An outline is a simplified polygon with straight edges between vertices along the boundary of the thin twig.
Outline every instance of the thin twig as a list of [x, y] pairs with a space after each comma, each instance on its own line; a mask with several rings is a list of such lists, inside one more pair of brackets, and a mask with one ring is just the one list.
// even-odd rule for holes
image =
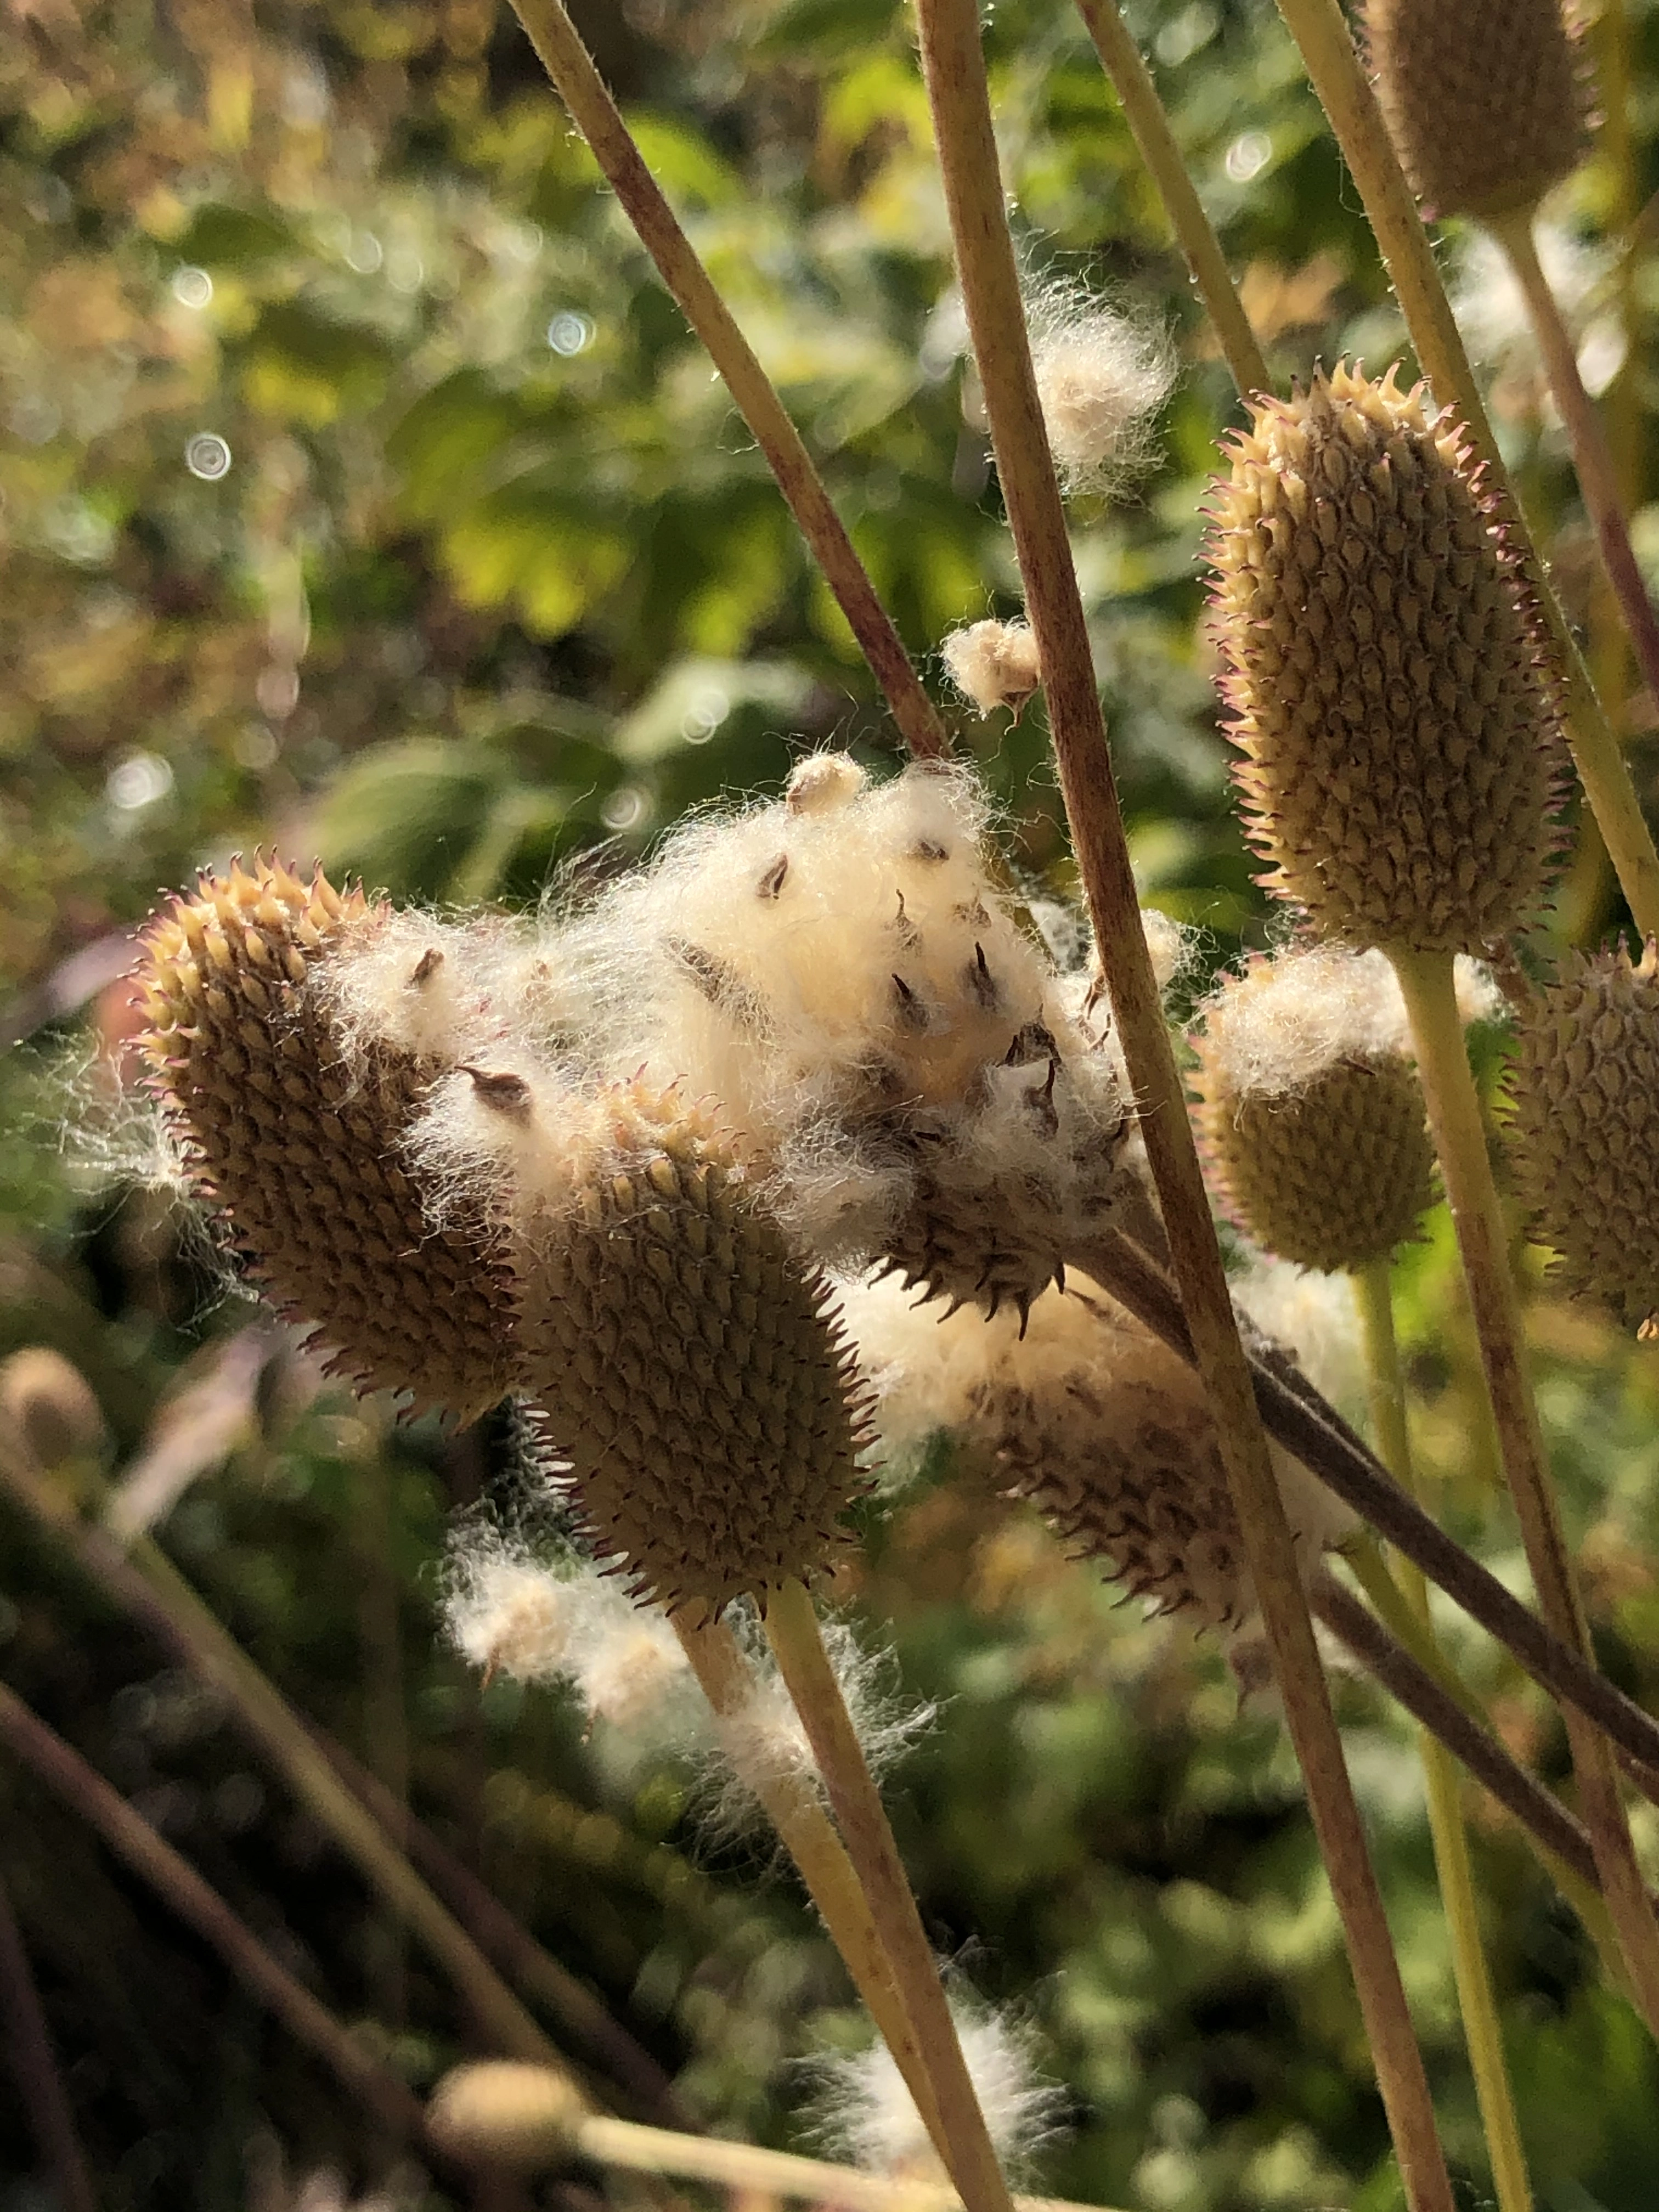
[[1509, 516], [1512, 538], [1528, 567], [1562, 672], [1573, 753], [1583, 788], [1642, 935], [1659, 933], [1659, 859], [1621, 749], [1608, 723], [1513, 494], [1434, 258], [1432, 247], [1337, 0], [1277, 0], [1356, 184], [1421, 364], [1438, 402], [1463, 424]]
[[[952, 2146], [941, 2119], [916, 2027], [851, 1859], [808, 1778], [785, 1771], [753, 1776], [755, 1791], [803, 1882], [888, 2049], [942, 2160], [954, 2172]], [[730, 1631], [718, 1621], [694, 1625], [681, 1613], [672, 1622], [719, 1725], [738, 1723], [756, 1693], [755, 1673]]]
[[[1589, 1630], [1552, 1486], [1539, 1419], [1525, 1365], [1519, 1303], [1509, 1261], [1506, 1235], [1455, 1000], [1452, 955], [1408, 952], [1395, 947], [1390, 956], [1404, 995], [1432, 1130], [1455, 1229], [1505, 1475], [1543, 1617], [1558, 1637], [1592, 1659]], [[1659, 1936], [1634, 1851], [1608, 1746], [1599, 1732], [1569, 1707], [1564, 1713], [1583, 1815], [1595, 1852], [1603, 1891], [1640, 2008], [1652, 2032], [1659, 2036]]]
[[[1531, 2212], [1533, 2197], [1503, 2042], [1492, 1977], [1480, 1926], [1475, 1881], [1457, 1782], [1449, 1753], [1433, 1732], [1425, 1728], [1419, 1735], [1432, 1845], [1452, 1951], [1454, 1976], [1499, 2212]], [[1415, 1487], [1404, 1386], [1394, 1323], [1390, 1262], [1384, 1257], [1354, 1273], [1361, 1310], [1374, 1430], [1383, 1460], [1404, 1488]], [[1435, 1640], [1426, 1580], [1409, 1562], [1401, 1562], [1406, 1597], [1426, 1639]]]
[[1192, 182], [1155, 82], [1115, 0], [1078, 0], [1079, 9], [1168, 216], [1239, 393], [1246, 398], [1271, 388], [1268, 369], [1231, 278], [1218, 237]]
[[1283, 1506], [1251, 1386], [1139, 915], [1064, 516], [1036, 392], [994, 133], [975, 0], [918, 0], [921, 50], [963, 296], [1003, 491], [1039, 653], [1059, 772], [1081, 876], [1202, 1376], [1211, 1405], [1287, 1720], [1345, 1934], [1408, 2202], [1450, 2212], [1451, 2193], [1427, 2082], [1330, 1704]]
[[1659, 622], [1632, 549], [1615, 465], [1595, 408], [1583, 384], [1574, 345], [1538, 256], [1531, 216], [1522, 215], [1492, 226], [1493, 236], [1510, 264], [1525, 302], [1555, 401], [1568, 434], [1581, 492], [1595, 532], [1603, 564], [1651, 697], [1659, 703]]
[[769, 1595], [765, 1619], [768, 1640], [812, 1748], [813, 1755], [917, 2039], [950, 2152], [949, 2168], [968, 2212], [1011, 2212], [1009, 2195], [911, 1887], [822, 1638], [812, 1597], [801, 1583], [791, 1581]]
[[21, 2106], [44, 2156], [61, 2212], [96, 2212], [95, 2198], [25, 1944], [3, 1880], [0, 1877], [0, 2019], [5, 2022], [5, 2045]]
[[539, 58], [670, 291], [708, 351], [755, 438], [809, 546], [838, 602], [912, 753], [919, 758], [940, 758], [950, 751], [948, 737], [825, 489], [820, 476], [793, 422], [653, 178], [561, 0], [513, 0], [516, 13]]
[[114, 1854], [161, 1896], [175, 1913], [217, 1953], [235, 1977], [331, 2068], [349, 2092], [404, 2139], [419, 2142], [425, 2129], [422, 2109], [414, 2095], [272, 1956], [215, 1891], [88, 1763], [5, 1686], [0, 1685], [0, 1741], [99, 1834]]

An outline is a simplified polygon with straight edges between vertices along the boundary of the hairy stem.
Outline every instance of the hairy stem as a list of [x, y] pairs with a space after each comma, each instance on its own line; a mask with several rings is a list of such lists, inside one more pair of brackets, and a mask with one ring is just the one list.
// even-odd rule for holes
[[1606, 574], [1618, 600], [1626, 629], [1651, 696], [1659, 702], [1659, 622], [1634, 555], [1614, 462], [1596, 410], [1580, 375], [1575, 347], [1539, 258], [1530, 214], [1493, 225], [1493, 235], [1508, 260], [1524, 299], [1554, 398], [1568, 434], [1581, 492], [1595, 530]]
[[765, 1625], [769, 1643], [808, 1737], [833, 1810], [917, 2036], [951, 2153], [950, 2169], [968, 2212], [1010, 2212], [1010, 2199], [919, 1911], [883, 1806], [825, 1650], [811, 1596], [801, 1583], [791, 1581], [769, 1598]]
[[1268, 370], [1231, 276], [1219, 241], [1194, 186], [1155, 82], [1115, 0], [1078, 0], [1080, 11], [1164, 209], [1209, 317], [1224, 357], [1242, 397], [1271, 389]]
[[[1509, 1264], [1505, 1231], [1455, 1000], [1452, 956], [1393, 950], [1391, 957], [1401, 986], [1458, 1241], [1505, 1474], [1543, 1616], [1556, 1635], [1588, 1661], [1594, 1659], [1588, 1629], [1551, 1485], [1540, 1425], [1524, 1362], [1519, 1302]], [[1651, 2031], [1659, 2035], [1659, 1934], [1637, 1862], [1607, 1743], [1575, 1710], [1564, 1711], [1583, 1817], [1595, 1850], [1602, 1887], [1641, 2011]]]
[[1420, 217], [1337, 0], [1278, 0], [1358, 191], [1422, 366], [1439, 402], [1462, 421], [1510, 515], [1512, 535], [1525, 561], [1551, 635], [1564, 682], [1571, 741], [1583, 787], [1642, 935], [1659, 933], [1659, 860], [1621, 748], [1601, 708], [1584, 664], [1508, 485], [1503, 464]]
[[[748, 1778], [798, 1872], [902, 2078], [947, 2170], [955, 2172], [952, 2146], [944, 2128], [922, 2047], [891, 1954], [884, 1941], [854, 1864], [809, 1780], [792, 1773], [762, 1773]], [[718, 1622], [693, 1626], [677, 1614], [672, 1623], [718, 1723], [737, 1719], [756, 1692], [755, 1674], [731, 1632]]]
[[[1419, 1749], [1425, 1770], [1428, 1814], [1437, 1869], [1451, 1942], [1454, 1974], [1499, 2212], [1530, 2212], [1533, 2200], [1487, 1958], [1481, 1936], [1474, 1870], [1453, 1761], [1446, 1748], [1426, 1727], [1419, 1730]], [[1404, 1487], [1417, 1488], [1394, 1318], [1389, 1262], [1382, 1258], [1358, 1272], [1355, 1279], [1360, 1302], [1374, 1429], [1383, 1461]], [[1427, 1641], [1435, 1642], [1427, 1584], [1420, 1571], [1409, 1562], [1400, 1563], [1406, 1597]]]
[[799, 431], [645, 162], [562, 0], [513, 0], [516, 13], [540, 60], [670, 291], [710, 356], [754, 436], [815, 559], [836, 599], [910, 750], [918, 758], [940, 758], [950, 751], [946, 732], [837, 514]]
[[96, 2201], [27, 1951], [3, 1880], [0, 1878], [0, 2010], [10, 2070], [25, 2113], [43, 2154], [59, 2212], [96, 2212]]
[[108, 1847], [222, 1958], [233, 1974], [332, 2069], [346, 2089], [404, 2140], [420, 2142], [424, 2125], [422, 2108], [412, 2094], [261, 1945], [223, 1900], [94, 1770], [8, 1689], [0, 1685], [0, 1741], [101, 1837]]
[[975, 0], [918, 0], [922, 58], [967, 313], [1001, 483], [1039, 653], [1060, 777], [1090, 913], [1168, 1231], [1174, 1266], [1211, 1405], [1291, 1736], [1302, 1767], [1319, 1843], [1340, 1915], [1401, 2173], [1413, 2212], [1449, 2212], [1452, 2197], [1426, 2080], [1334, 1721], [1291, 1541], [1237, 1329], [1139, 910], [1065, 520], [1036, 388], [995, 144]]

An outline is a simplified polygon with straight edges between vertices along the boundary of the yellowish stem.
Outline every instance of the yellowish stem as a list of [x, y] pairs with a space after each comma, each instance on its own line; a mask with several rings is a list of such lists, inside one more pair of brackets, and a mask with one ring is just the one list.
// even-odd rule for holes
[[[955, 2167], [918, 2036], [854, 1866], [810, 1781], [799, 1776], [774, 1772], [749, 1777], [763, 1808], [792, 1860], [907, 2087], [940, 2156], [952, 2172]], [[755, 1674], [729, 1630], [716, 1622], [694, 1626], [678, 1615], [672, 1625], [719, 1723], [737, 1721], [755, 1694]]]
[[1462, 422], [1510, 514], [1512, 532], [1529, 569], [1562, 672], [1570, 735], [1579, 777], [1642, 934], [1659, 933], [1659, 859], [1624, 757], [1509, 488], [1503, 463], [1421, 220], [1337, 0], [1277, 0], [1352, 174], [1423, 367], [1439, 403]]
[[969, 2212], [1010, 2212], [1009, 2193], [981, 2108], [932, 1951], [881, 1801], [823, 1643], [813, 1601], [803, 1584], [791, 1581], [769, 1597], [765, 1628], [780, 1670], [808, 1735], [831, 1806], [919, 2040], [951, 2153], [951, 2170]]
[[[1475, 1883], [1454, 1762], [1443, 1745], [1425, 1729], [1419, 1735], [1435, 1859], [1451, 1943], [1455, 1978], [1499, 2212], [1531, 2212], [1533, 2200], [1488, 1963], [1480, 1929]], [[1358, 1272], [1356, 1284], [1361, 1304], [1374, 1429], [1380, 1455], [1403, 1486], [1418, 1490], [1409, 1438], [1406, 1399], [1394, 1324], [1389, 1262], [1384, 1258]], [[1426, 1580], [1413, 1564], [1401, 1559], [1398, 1567], [1407, 1601], [1428, 1644], [1436, 1644]]]
[[917, 0], [922, 58], [965, 305], [1002, 488], [1038, 649], [1056, 761], [1085, 895], [1162, 1207], [1192, 1344], [1211, 1404], [1288, 1723], [1346, 1938], [1408, 2201], [1414, 2212], [1450, 2212], [1452, 2197], [1427, 2083], [1330, 1705], [1294, 1552], [1242, 1346], [1142, 926], [1065, 520], [1036, 392], [991, 116], [976, 0]]
[[1219, 241], [1194, 186], [1152, 75], [1115, 0], [1079, 0], [1079, 9], [1165, 210], [1208, 314], [1223, 355], [1241, 395], [1247, 398], [1271, 388], [1267, 368], [1230, 274]]
[[[1451, 955], [1395, 950], [1390, 953], [1408, 1011], [1428, 1108], [1459, 1243], [1503, 1463], [1543, 1616], [1556, 1635], [1593, 1662], [1593, 1650], [1550, 1480], [1539, 1420], [1524, 1364], [1519, 1301], [1509, 1265], [1506, 1235], [1456, 1005]], [[1607, 1742], [1574, 1708], [1563, 1709], [1584, 1820], [1639, 2009], [1654, 2033], [1659, 2034], [1659, 1931], [1637, 1862]]]
[[754, 435], [883, 692], [897, 727], [916, 757], [941, 757], [950, 750], [946, 732], [831, 501], [799, 433], [646, 164], [562, 0], [513, 0], [515, 10], [536, 52], [670, 291], [711, 358]]

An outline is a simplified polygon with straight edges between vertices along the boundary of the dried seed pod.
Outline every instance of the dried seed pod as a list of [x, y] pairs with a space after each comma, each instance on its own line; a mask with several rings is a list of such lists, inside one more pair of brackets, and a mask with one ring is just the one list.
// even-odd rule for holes
[[1364, 25], [1380, 105], [1402, 166], [1431, 217], [1468, 214], [1487, 222], [1530, 210], [1579, 163], [1587, 148], [1589, 106], [1587, 74], [1560, 0], [1368, 0]]
[[1635, 965], [1622, 947], [1590, 957], [1571, 954], [1557, 981], [1535, 994], [1520, 1023], [1517, 1053], [1509, 1078], [1514, 1115], [1509, 1141], [1518, 1183], [1532, 1215], [1536, 1238], [1557, 1252], [1559, 1276], [1571, 1291], [1607, 1303], [1645, 1336], [1659, 1330], [1659, 949], [1651, 939]]
[[825, 1280], [805, 1267], [762, 1205], [713, 1119], [677, 1095], [629, 1084], [588, 1102], [585, 1127], [568, 1111], [561, 1134], [568, 1194], [517, 1218], [526, 1383], [539, 1395], [571, 1471], [572, 1487], [592, 1549], [629, 1577], [632, 1591], [672, 1607], [694, 1601], [708, 1613], [818, 1571], [840, 1541], [840, 1517], [861, 1486], [856, 1466], [864, 1409], [855, 1358], [842, 1334]]
[[1243, 974], [1226, 979], [1204, 1008], [1204, 1030], [1192, 1037], [1198, 1127], [1212, 1185], [1237, 1224], [1266, 1251], [1325, 1273], [1361, 1267], [1413, 1237], [1433, 1197], [1434, 1158], [1416, 1066], [1405, 1048], [1405, 1023], [1397, 986], [1382, 955], [1321, 947], [1251, 963]]
[[1234, 441], [1231, 477], [1218, 486], [1209, 544], [1248, 835], [1271, 864], [1270, 889], [1304, 905], [1320, 935], [1364, 945], [1473, 951], [1511, 929], [1539, 897], [1554, 842], [1549, 819], [1557, 729], [1519, 573], [1459, 430], [1427, 422], [1420, 388], [1409, 393], [1340, 367], [1290, 402], [1256, 403], [1252, 428]]
[[[1231, 1632], [1255, 1612], [1243, 1544], [1207, 1401], [1193, 1369], [1104, 1297], [1073, 1285], [1064, 1293], [1050, 1291], [1033, 1308], [1029, 1340], [1007, 1344], [968, 1401], [968, 1432], [994, 1459], [1011, 1492], [1030, 1499], [1079, 1557], [1090, 1559], [1161, 1613], [1188, 1613], [1204, 1626]], [[1346, 1528], [1342, 1510], [1289, 1459], [1275, 1451], [1275, 1465], [1304, 1572]]]
[[508, 1388], [505, 1280], [476, 1223], [435, 1227], [401, 1156], [402, 1142], [437, 1072], [433, 1061], [381, 1043], [347, 1056], [313, 987], [333, 951], [380, 923], [359, 890], [340, 896], [319, 872], [308, 885], [286, 869], [256, 858], [251, 875], [235, 862], [226, 878], [208, 878], [150, 925], [138, 978], [149, 1027], [143, 1041], [153, 1081], [198, 1192], [222, 1213], [252, 1275], [282, 1310], [316, 1323], [337, 1352], [336, 1366], [363, 1388], [410, 1392], [417, 1404], [476, 1416]]

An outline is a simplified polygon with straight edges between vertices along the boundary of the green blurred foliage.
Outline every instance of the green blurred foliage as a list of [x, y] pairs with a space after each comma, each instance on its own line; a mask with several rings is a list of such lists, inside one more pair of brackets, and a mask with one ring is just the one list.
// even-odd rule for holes
[[[776, 785], [800, 750], [834, 739], [874, 763], [896, 742], [749, 437], [543, 82], [517, 29], [482, 0], [41, 0], [0, 41], [0, 1350], [48, 1343], [91, 1382], [109, 1427], [76, 1481], [130, 1478], [204, 1390], [224, 1415], [166, 1516], [173, 1556], [300, 1707], [390, 1777], [679, 2080], [711, 2124], [799, 2141], [805, 2055], [860, 2033], [847, 1990], [793, 1886], [759, 1844], [701, 1841], [691, 1776], [501, 1684], [482, 1692], [434, 1645], [434, 1583], [447, 1516], [491, 1473], [489, 1435], [392, 1427], [258, 1328], [187, 1221], [145, 1188], [143, 1131], [122, 1121], [95, 1062], [125, 1033], [117, 979], [158, 884], [271, 841], [402, 897], [532, 905], [572, 873], [612, 868], [692, 806]], [[895, 1810], [932, 1930], [969, 1979], [1029, 2018], [1070, 2130], [1041, 2161], [1042, 2185], [1139, 2212], [1387, 2212], [1398, 2200], [1330, 1900], [1270, 1711], [1243, 1713], [1217, 1654], [1123, 1612], [1029, 1522], [965, 1491], [944, 1468], [873, 1523], [868, 1556], [847, 1582], [906, 1681], [941, 1701], [934, 1735], [910, 1757]], [[1017, 605], [1016, 573], [970, 390], [912, 39], [902, 11], [864, 0], [590, 0], [583, 22], [643, 145], [820, 463], [916, 661], [942, 693], [937, 651], [955, 623]], [[1126, 501], [1075, 508], [1078, 558], [1143, 896], [1204, 931], [1206, 959], [1269, 929], [1227, 798], [1196, 555], [1218, 437], [1239, 418], [1080, 23], [1020, 0], [988, 25], [1014, 218], [1032, 282], [1082, 277], [1162, 320], [1184, 372], [1162, 423], [1163, 466]], [[398, 2152], [69, 1815], [0, 1761], [0, 1848], [107, 2212], [226, 2212], [335, 2160], [356, 2185]], [[161, 1827], [295, 1969], [421, 2087], [467, 2046], [454, 1996], [386, 1922], [231, 1725], [4, 1505], [0, 1668]], [[1349, 350], [1379, 367], [1402, 343], [1354, 196], [1267, 0], [1132, 7], [1197, 179], [1281, 376]], [[1480, 1827], [1480, 1882], [1541, 2202], [1551, 2212], [1650, 2212], [1659, 2165], [1652, 2051], [1512, 1836]], [[1544, 1405], [1609, 1665], [1638, 1694], [1659, 1694], [1655, 1355], [1539, 1298]], [[1659, 9], [1606, 9], [1636, 57], [1632, 138], [1564, 193], [1558, 214], [1585, 263], [1585, 343], [1609, 363], [1608, 403], [1638, 537], [1659, 563], [1659, 500], [1647, 435], [1659, 283], [1646, 249], [1612, 272], [1620, 236], [1659, 180]], [[1397, 1936], [1471, 2206], [1486, 2201], [1409, 1733], [1358, 1683], [1339, 1690]], [[1403, 1295], [1425, 1448], [1458, 1532], [1516, 1572], [1443, 1232], [1409, 1259]], [[1489, 284], [1477, 300], [1495, 410], [1610, 697], [1631, 701], [1526, 343]], [[1015, 865], [1063, 896], [1070, 871], [1040, 715], [987, 722], [945, 702], [1006, 809]], [[1511, 1740], [1558, 1776], [1565, 1747], [1485, 1646], [1463, 1654]], [[0, 2207], [44, 2202], [21, 2117], [0, 2100]], [[1593, 851], [1563, 902], [1591, 937], [1618, 917]], [[1624, 716], [1644, 793], [1655, 774], [1650, 708]]]

